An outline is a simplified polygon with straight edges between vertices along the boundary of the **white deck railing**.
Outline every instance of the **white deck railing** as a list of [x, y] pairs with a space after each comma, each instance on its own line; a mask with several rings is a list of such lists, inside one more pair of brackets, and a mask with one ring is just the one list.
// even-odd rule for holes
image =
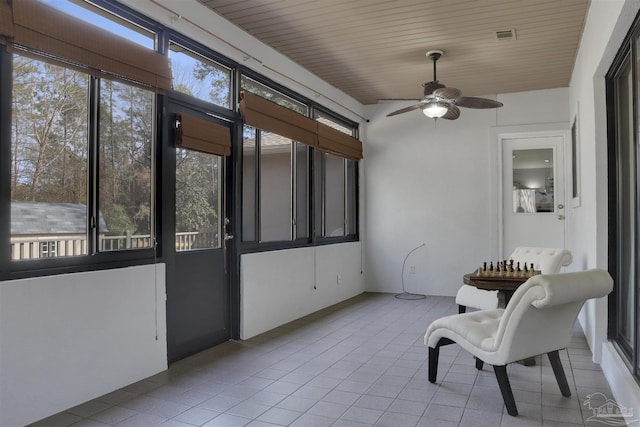
[[[16, 260], [35, 259], [47, 257], [59, 257], [84, 255], [88, 252], [86, 238], [75, 235], [49, 235], [45, 236], [11, 237], [10, 243], [11, 259]], [[153, 246], [151, 235], [133, 235], [126, 233], [124, 235], [114, 236], [99, 236], [99, 251], [107, 251], [148, 248]], [[212, 232], [178, 232], [175, 239], [176, 251], [184, 251], [203, 248], [212, 248], [219, 247], [218, 240], [218, 233]]]

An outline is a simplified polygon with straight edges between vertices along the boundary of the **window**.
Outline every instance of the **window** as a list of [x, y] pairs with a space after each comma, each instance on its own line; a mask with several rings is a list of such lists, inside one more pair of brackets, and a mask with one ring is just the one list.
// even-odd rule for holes
[[169, 45], [174, 90], [229, 109], [231, 108], [231, 70], [208, 59], [172, 41]]
[[[107, 79], [97, 79], [79, 71], [14, 54], [13, 63], [11, 166], [11, 260], [20, 260], [47, 257], [67, 257], [112, 250], [147, 248], [152, 247], [152, 148], [155, 137], [154, 107], [155, 95], [151, 91]], [[92, 159], [97, 159], [97, 177], [93, 178], [95, 172]], [[93, 134], [98, 136], [96, 144], [91, 143]], [[89, 111], [92, 104], [97, 106], [96, 112]], [[88, 192], [94, 185], [98, 192]]]
[[40, 242], [40, 256], [41, 258], [52, 257], [56, 257], [57, 255], [57, 242], [55, 241], [48, 241], [46, 242]]
[[240, 112], [245, 122], [242, 156], [243, 242], [295, 241], [301, 243], [357, 238], [357, 159], [362, 158], [362, 145], [354, 136], [356, 127], [325, 112], [315, 111], [315, 120], [299, 112], [305, 110], [303, 104], [271, 88], [249, 79], [244, 79], [250, 91], [241, 91]]
[[77, 4], [70, 0], [44, 0], [43, 2], [67, 14], [98, 27], [106, 30], [118, 36], [123, 37], [140, 45], [152, 50], [155, 48], [156, 34], [119, 16], [113, 14], [103, 9], [89, 3], [84, 2]]
[[152, 179], [152, 147], [154, 139], [154, 105], [155, 97], [152, 92], [102, 78], [100, 85], [99, 152], [98, 205], [105, 222], [104, 229], [98, 223], [99, 250], [136, 249], [152, 246], [152, 199], [151, 195]]
[[181, 251], [221, 247], [220, 239], [222, 203], [221, 196], [222, 192], [221, 183], [223, 157], [185, 149], [176, 148], [176, 228], [175, 245], [177, 251]]
[[[50, 250], [38, 250], [37, 240], [42, 239], [54, 244], [53, 238], [67, 242], [71, 239], [87, 240], [88, 129], [87, 114], [89, 102], [89, 77], [85, 74], [36, 60], [14, 55], [13, 68], [11, 164], [11, 259], [32, 259], [46, 253], [48, 257], [54, 256]], [[71, 244], [72, 251], [65, 252], [64, 256], [85, 255], [87, 246]]]
[[243, 240], [264, 242], [277, 241], [289, 241], [308, 237], [308, 146], [277, 134], [245, 125], [243, 149]]
[[[34, 37], [17, 36], [0, 42], [1, 75], [12, 77], [10, 91], [2, 105], [11, 105], [11, 124], [5, 115], [1, 161], [6, 175], [1, 191], [9, 222], [1, 232], [10, 239], [9, 268], [22, 272], [54, 266], [92, 265], [103, 260], [126, 260], [149, 257], [151, 252], [138, 250], [154, 248], [157, 217], [155, 163], [156, 130], [162, 126], [155, 102], [165, 90], [175, 90], [203, 101], [211, 113], [232, 121], [237, 118], [234, 89], [246, 91], [296, 116], [293, 132], [244, 125], [242, 143], [241, 176], [242, 241], [252, 243], [270, 243], [270, 247], [315, 243], [320, 239], [354, 239], [357, 235], [357, 156], [344, 158], [339, 149], [320, 147], [317, 122], [354, 137], [357, 126], [326, 111], [314, 111], [313, 103], [253, 72], [235, 73], [237, 64], [148, 19], [121, 4], [107, 0], [88, 2], [46, 0], [8, 3], [15, 26]], [[176, 209], [177, 233], [200, 238], [176, 238], [177, 250], [221, 247], [221, 188], [223, 160], [197, 151], [178, 149], [176, 198], [181, 199]], [[28, 266], [27, 260], [39, 260], [42, 264]]]
[[245, 75], [241, 75], [241, 90], [243, 90], [257, 95], [274, 103], [299, 113], [306, 116], [308, 113], [308, 107], [303, 103], [249, 77]]
[[640, 380], [640, 360], [638, 302], [638, 293], [640, 283], [638, 253], [640, 238], [638, 234], [640, 217], [638, 207], [638, 196], [640, 177], [640, 168], [637, 155], [638, 135], [636, 130], [640, 127], [640, 118], [637, 107], [640, 100], [640, 92], [638, 88], [640, 68], [633, 58], [637, 58], [640, 51], [640, 27], [637, 18], [636, 23], [627, 41], [621, 49], [607, 77], [608, 107], [610, 136], [608, 143], [609, 169], [609, 231], [609, 268], [616, 284], [612, 293], [609, 297], [609, 337], [615, 344], [623, 359], [636, 379]]
[[[356, 182], [357, 162], [328, 153], [317, 152], [315, 159], [315, 165], [316, 175], [315, 180], [318, 191], [316, 195], [316, 228], [319, 235], [323, 237], [340, 237], [357, 234], [357, 215], [356, 211], [357, 199]], [[348, 135], [353, 136], [355, 128], [349, 127], [326, 114], [316, 111], [316, 120], [337, 130]]]
[[[268, 130], [260, 129], [245, 124], [243, 132], [243, 157], [242, 162], [243, 188], [242, 203], [243, 217], [243, 241], [268, 242], [306, 240], [309, 236], [309, 146], [292, 138], [291, 130], [286, 124], [280, 123]], [[290, 109], [305, 116], [309, 108], [304, 104], [280, 92], [246, 76], [242, 76], [241, 83], [243, 90], [258, 96], [252, 98], [268, 108], [278, 105], [274, 110], [276, 115], [284, 111], [286, 115], [291, 115]], [[309, 118], [302, 118], [308, 122], [313, 123]]]

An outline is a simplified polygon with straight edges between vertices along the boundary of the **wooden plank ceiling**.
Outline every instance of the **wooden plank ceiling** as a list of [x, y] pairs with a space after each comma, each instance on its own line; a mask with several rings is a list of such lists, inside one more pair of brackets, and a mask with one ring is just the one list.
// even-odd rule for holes
[[[466, 96], [479, 96], [568, 86], [590, 0], [198, 0], [203, 4], [331, 84], [365, 104], [372, 104], [384, 99], [419, 99], [423, 96], [421, 84], [432, 80], [432, 65], [425, 55], [428, 50], [442, 49], [446, 53], [437, 63], [437, 80], [450, 87], [458, 87]], [[496, 32], [515, 30], [515, 39], [503, 40], [496, 37]]]

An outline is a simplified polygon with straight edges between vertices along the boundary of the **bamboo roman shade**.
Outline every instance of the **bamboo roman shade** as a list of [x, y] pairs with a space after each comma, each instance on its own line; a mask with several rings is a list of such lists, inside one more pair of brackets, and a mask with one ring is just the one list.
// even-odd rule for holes
[[241, 92], [240, 111], [246, 124], [284, 136], [316, 148], [322, 151], [357, 161], [363, 157], [361, 141], [335, 129], [251, 93], [247, 92]]
[[8, 0], [0, 0], [0, 43], [4, 43], [6, 39], [12, 39], [14, 34], [13, 25], [13, 19], [11, 6], [9, 5]]
[[278, 105], [261, 97], [245, 91], [241, 92], [240, 111], [245, 123], [251, 126], [271, 132], [314, 147], [317, 145], [317, 129], [315, 121], [287, 108]]
[[356, 161], [362, 159], [363, 155], [362, 142], [351, 136], [322, 123], [318, 122], [318, 149], [322, 151]]
[[172, 80], [168, 57], [98, 27], [66, 14], [52, 7], [35, 0], [20, 0], [12, 2], [11, 11], [7, 14], [5, 0], [0, 0], [2, 2], [0, 23], [3, 34], [5, 26], [10, 29], [10, 23], [5, 23], [6, 15], [13, 16], [13, 32], [10, 44], [41, 54], [45, 58], [61, 58], [83, 68], [88, 68], [91, 73], [104, 73], [143, 85], [161, 89], [170, 89]]
[[223, 156], [229, 156], [231, 153], [231, 139], [230, 128], [225, 126], [214, 123], [185, 114], [178, 113], [177, 118], [179, 124], [176, 130], [176, 146], [206, 153]]

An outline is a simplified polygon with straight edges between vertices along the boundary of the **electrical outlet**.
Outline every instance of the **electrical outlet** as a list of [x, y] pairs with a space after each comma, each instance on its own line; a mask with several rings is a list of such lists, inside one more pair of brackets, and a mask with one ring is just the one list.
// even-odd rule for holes
[[342, 282], [342, 278], [340, 274], [338, 274], [337, 277], [336, 282], [337, 280], [337, 284], [341, 284]]
[[410, 274], [415, 274], [416, 272], [416, 267], [413, 265], [411, 265], [410, 268]]

